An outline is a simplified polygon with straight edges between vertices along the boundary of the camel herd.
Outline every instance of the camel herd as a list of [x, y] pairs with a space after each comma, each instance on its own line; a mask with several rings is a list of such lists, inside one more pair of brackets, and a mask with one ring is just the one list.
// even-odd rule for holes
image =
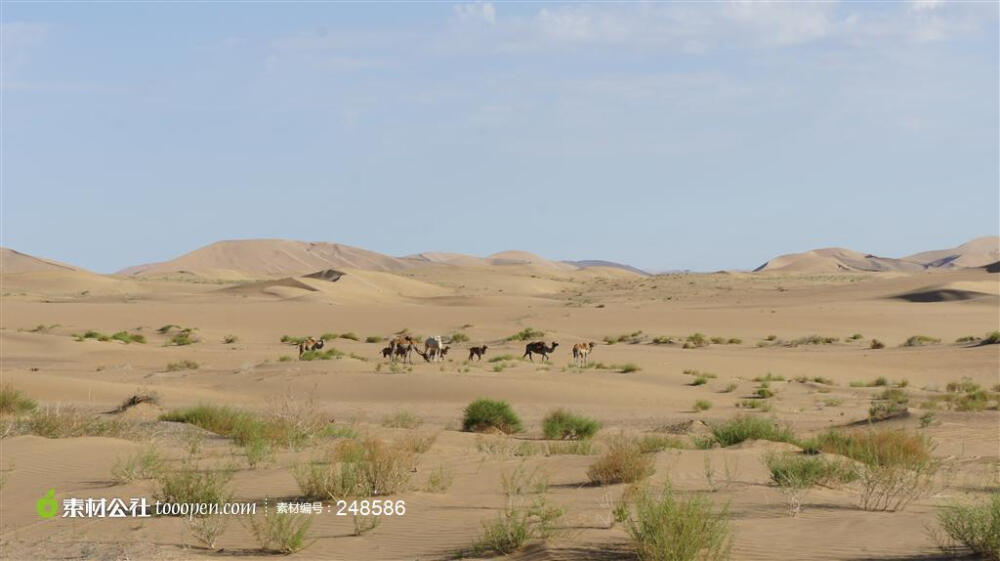
[[[417, 354], [427, 362], [443, 362], [451, 346], [445, 345], [442, 336], [428, 337], [423, 344], [423, 350], [420, 350], [418, 342], [413, 336], [403, 335], [391, 339], [388, 345], [381, 350], [382, 356], [394, 362], [399, 361], [405, 363], [412, 364], [412, 355]], [[534, 355], [540, 355], [542, 362], [546, 361], [560, 344], [554, 341], [548, 345], [542, 341], [536, 341], [527, 343], [522, 358], [528, 358], [533, 362]], [[597, 344], [593, 342], [575, 344], [572, 348], [572, 354], [575, 364], [583, 367], [587, 366], [589, 355]], [[324, 345], [323, 339], [309, 337], [298, 343], [299, 356], [308, 351], [321, 350]], [[468, 360], [482, 360], [488, 349], [486, 344], [479, 346], [473, 346], [469, 348]]]

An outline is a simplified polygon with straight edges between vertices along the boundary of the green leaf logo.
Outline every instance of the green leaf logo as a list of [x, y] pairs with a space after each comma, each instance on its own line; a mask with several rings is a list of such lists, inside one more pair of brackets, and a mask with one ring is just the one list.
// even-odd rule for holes
[[55, 490], [54, 488], [50, 488], [46, 494], [36, 502], [36, 510], [39, 516], [44, 519], [51, 518], [57, 515], [58, 505], [56, 499], [54, 498]]

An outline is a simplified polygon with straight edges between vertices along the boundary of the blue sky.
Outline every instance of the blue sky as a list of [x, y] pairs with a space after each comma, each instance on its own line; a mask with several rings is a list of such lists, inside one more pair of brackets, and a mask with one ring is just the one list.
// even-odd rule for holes
[[655, 270], [751, 268], [777, 254], [835, 245], [891, 256], [950, 246], [1000, 230], [998, 4], [923, 1], [910, 3], [638, 3], [634, 4], [488, 3], [182, 3], [2, 3], [2, 245], [105, 272], [144, 262], [168, 259], [220, 239], [272, 237], [345, 243], [395, 255], [434, 250], [483, 255], [509, 249], [527, 249], [551, 258], [616, 260]]

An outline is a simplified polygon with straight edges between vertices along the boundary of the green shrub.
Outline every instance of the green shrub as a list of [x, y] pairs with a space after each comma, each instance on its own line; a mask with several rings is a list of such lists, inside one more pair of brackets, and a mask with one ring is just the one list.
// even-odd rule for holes
[[345, 356], [343, 352], [331, 347], [324, 350], [312, 350], [303, 352], [299, 357], [299, 360], [307, 361], [320, 360], [327, 360], [340, 359]]
[[685, 348], [698, 348], [707, 346], [711, 343], [707, 336], [701, 333], [695, 333], [690, 335], [686, 339]]
[[785, 377], [780, 375], [775, 375], [769, 372], [764, 376], [759, 376], [754, 378], [753, 381], [758, 382], [784, 381], [785, 381]]
[[246, 411], [225, 406], [200, 405], [184, 409], [172, 410], [160, 416], [160, 420], [186, 423], [194, 425], [219, 435], [232, 438], [237, 445], [245, 447], [251, 445], [261, 450], [261, 444], [257, 441], [263, 441], [274, 447], [291, 448], [300, 448], [314, 438], [327, 435], [330, 426], [320, 414], [306, 411], [291, 411], [281, 415], [265, 417]]
[[874, 421], [887, 419], [897, 414], [907, 411], [907, 405], [909, 401], [909, 397], [903, 390], [896, 388], [887, 388], [876, 396], [872, 398], [869, 410], [869, 419]]
[[196, 370], [200, 367], [198, 363], [190, 360], [181, 360], [183, 361], [172, 362], [167, 364], [165, 368], [166, 372], [171, 372], [187, 370]]
[[405, 490], [409, 483], [413, 466], [413, 454], [400, 445], [389, 445], [379, 439], [369, 438], [362, 441], [343, 440], [334, 448], [326, 462], [314, 463], [304, 466], [298, 466], [292, 471], [304, 498], [326, 500], [345, 500], [375, 496], [391, 495]]
[[954, 393], [961, 392], [972, 393], [980, 390], [981, 386], [970, 379], [972, 378], [964, 377], [958, 382], [948, 382], [946, 385], [946, 391]]
[[115, 333], [111, 337], [111, 339], [121, 341], [127, 344], [129, 344], [133, 342], [143, 344], [147, 342], [144, 336], [140, 334], [129, 333], [126, 331], [120, 331]]
[[832, 344], [838, 342], [840, 338], [816, 335], [814, 334], [791, 341], [790, 346], [809, 345], [815, 345]]
[[705, 496], [696, 495], [686, 498], [679, 498], [668, 483], [658, 496], [646, 489], [639, 491], [634, 498], [634, 515], [631, 507], [626, 505], [616, 517], [623, 520], [640, 561], [720, 561], [728, 559], [732, 541], [732, 533], [729, 520], [728, 505], [717, 510]]
[[646, 454], [659, 452], [669, 448], [680, 449], [685, 449], [687, 446], [684, 441], [676, 437], [660, 435], [645, 435], [635, 441], [642, 453]]
[[134, 427], [123, 419], [116, 417], [104, 417], [82, 412], [72, 408], [46, 408], [34, 412], [23, 421], [23, 428], [27, 433], [49, 438], [72, 438], [84, 436], [103, 436], [108, 437], [131, 438], [137, 434]]
[[195, 466], [188, 464], [174, 471], [161, 470], [157, 478], [159, 485], [158, 491], [154, 493], [154, 498], [162, 502], [220, 504], [230, 502], [232, 495], [227, 486], [232, 478], [232, 473], [229, 469], [213, 470], [200, 470]]
[[368, 343], [380, 343], [384, 341], [385, 340], [383, 337], [379, 336], [369, 336], [365, 338], [365, 342]]
[[987, 559], [1000, 560], [1000, 492], [994, 491], [986, 501], [966, 503], [953, 502], [938, 509], [937, 518], [939, 524], [952, 543], [940, 543], [946, 554], [957, 554], [955, 544], [961, 544], [966, 549]]
[[451, 334], [451, 335], [447, 337], [447, 341], [451, 344], [466, 342], [470, 341], [469, 336], [462, 332], [456, 332]]
[[730, 393], [737, 389], [738, 385], [737, 383], [731, 382], [722, 390], [721, 389], [721, 393]]
[[694, 404], [694, 411], [704, 411], [710, 409], [712, 406], [712, 402], [705, 400], [697, 400]]
[[197, 337], [193, 336], [193, 330], [190, 328], [185, 328], [173, 336], [169, 340], [169, 345], [178, 346], [184, 346], [193, 344], [199, 341]]
[[763, 458], [766, 466], [770, 472], [772, 482], [779, 487], [793, 487], [804, 488], [820, 485], [844, 484], [854, 482], [858, 477], [858, 473], [852, 464], [846, 461], [830, 460], [822, 457], [792, 453], [781, 453], [772, 451], [765, 454]]
[[764, 418], [745, 416], [740, 415], [725, 423], [710, 425], [714, 440], [724, 447], [734, 445], [747, 440], [766, 440], [780, 442], [795, 442], [795, 435], [790, 427], [779, 425], [776, 420]]
[[528, 539], [547, 538], [552, 532], [554, 524], [563, 514], [563, 510], [550, 504], [542, 497], [538, 497], [528, 506], [509, 506], [494, 520], [483, 523], [483, 537], [472, 549], [472, 554], [479, 556], [491, 552], [506, 555], [518, 550]]
[[504, 339], [507, 341], [525, 341], [533, 339], [537, 339], [545, 336], [545, 332], [526, 327], [520, 331]]
[[706, 384], [708, 380], [707, 376], [700, 375], [696, 377], [695, 377], [689, 385], [693, 386], [697, 386]]
[[588, 477], [593, 484], [600, 485], [606, 485], [625, 482], [629, 483], [636, 482], [653, 474], [653, 457], [643, 453], [636, 441], [622, 436], [611, 440], [606, 451], [587, 470]]
[[1000, 344], [1000, 331], [994, 331], [990, 333], [983, 339], [982, 344]]
[[164, 459], [152, 445], [126, 457], [118, 457], [112, 465], [111, 475], [117, 484], [124, 484], [139, 479], [146, 479], [155, 478], [160, 472], [164, 465]]
[[883, 349], [885, 348], [885, 344], [881, 341], [877, 339], [872, 339], [870, 343], [870, 348], [875, 350], [879, 349]]
[[229, 334], [224, 337], [222, 341], [225, 344], [231, 344], [235, 343], [239, 341], [239, 339], [236, 335]]
[[464, 411], [463, 426], [463, 431], [480, 431], [490, 428], [494, 428], [504, 433], [509, 434], [523, 431], [521, 420], [506, 401], [500, 401], [481, 398], [469, 404]]
[[311, 545], [306, 543], [307, 535], [313, 521], [312, 515], [304, 515], [285, 513], [276, 513], [271, 515], [261, 516], [252, 515], [247, 517], [245, 524], [258, 543], [262, 551], [274, 551], [285, 554], [291, 554], [302, 550]]
[[593, 419], [571, 413], [562, 409], [557, 409], [549, 414], [542, 422], [543, 432], [546, 439], [555, 440], [563, 440], [568, 439], [575, 440], [592, 438], [600, 428], [600, 423]]
[[903, 346], [910, 347], [916, 346], [920, 346], [940, 343], [940, 339], [924, 335], [915, 335], [910, 337], [904, 342]]
[[344, 339], [355, 341], [360, 341], [360, 338], [356, 333], [352, 332], [346, 332], [348, 333], [343, 333], [339, 335], [339, 338]]
[[408, 411], [401, 411], [387, 416], [382, 419], [382, 427], [395, 428], [414, 429], [420, 426], [423, 422], [421, 418], [413, 413]]
[[956, 339], [954, 343], [971, 343], [981, 340], [976, 336], [967, 335], [969, 336], [963, 336]]
[[17, 415], [35, 410], [38, 404], [33, 400], [14, 388], [11, 383], [7, 382], [0, 385], [0, 414], [5, 415]]
[[931, 439], [915, 432], [900, 430], [883, 429], [848, 432], [829, 430], [819, 435], [816, 440], [818, 449], [824, 452], [839, 454], [868, 465], [876, 466], [887, 465], [900, 465], [906, 467], [919, 466], [931, 460], [934, 444]]
[[279, 363], [280, 362], [289, 362], [293, 361], [293, 358], [289, 355], [283, 355], [278, 358]]
[[856, 341], [854, 340], [859, 340], [863, 338], [863, 335], [860, 333], [855, 333], [849, 337], [849, 340]]
[[655, 336], [651, 341], [654, 345], [670, 344], [674, 344], [674, 338], [667, 336]]
[[627, 363], [618, 368], [620, 373], [631, 373], [636, 372], [642, 369], [634, 363]]

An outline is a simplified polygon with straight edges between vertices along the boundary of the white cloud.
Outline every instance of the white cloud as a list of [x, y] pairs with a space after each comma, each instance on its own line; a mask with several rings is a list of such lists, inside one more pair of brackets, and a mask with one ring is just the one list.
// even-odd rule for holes
[[489, 2], [474, 2], [476, 3], [461, 4], [453, 6], [453, 12], [459, 19], [483, 22], [487, 23], [491, 25], [496, 23], [496, 10], [493, 4]]

